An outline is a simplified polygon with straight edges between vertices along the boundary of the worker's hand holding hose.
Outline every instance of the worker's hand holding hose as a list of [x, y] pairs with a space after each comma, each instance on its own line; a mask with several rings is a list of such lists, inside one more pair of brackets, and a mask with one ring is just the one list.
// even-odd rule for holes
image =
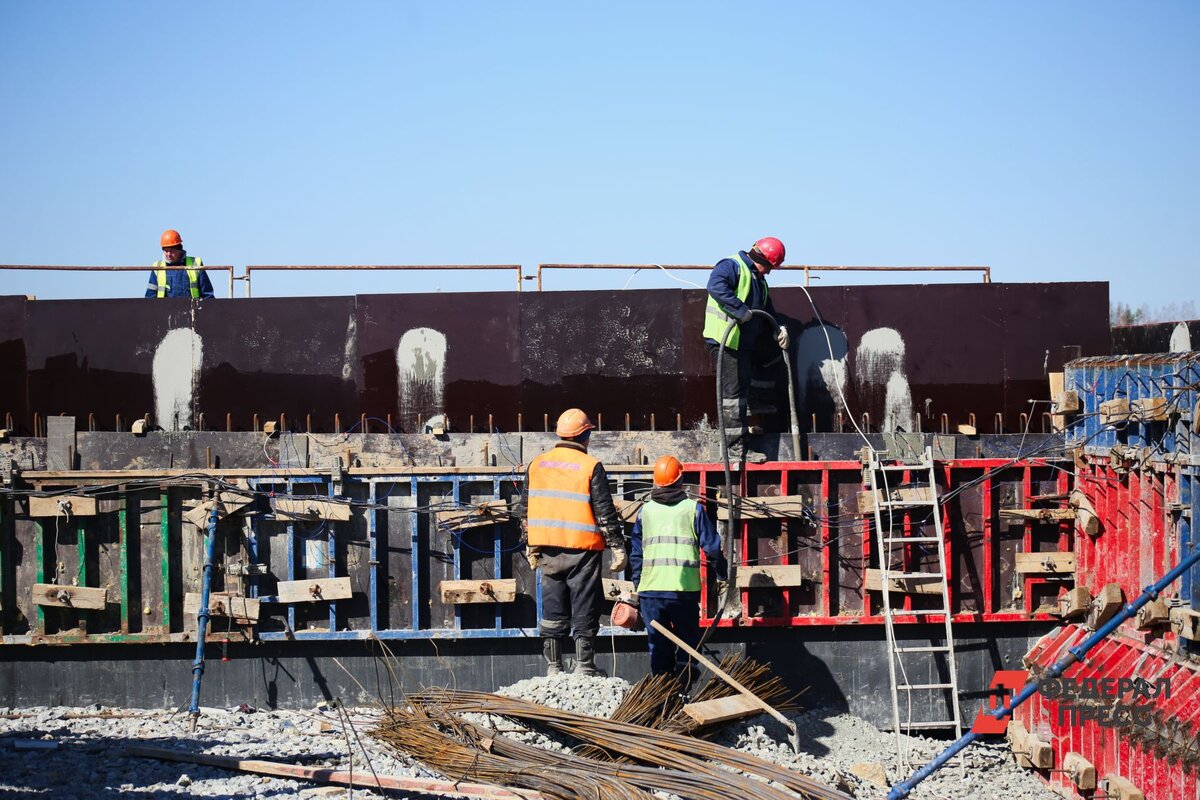
[[789, 348], [790, 338], [787, 328], [783, 325], [779, 325], [776, 338], [778, 344], [781, 349], [786, 350]]
[[614, 573], [618, 573], [624, 570], [627, 563], [627, 553], [625, 549], [620, 547], [612, 548], [612, 555], [609, 570]]
[[743, 305], [741, 310], [734, 313], [733, 316], [739, 325], [743, 325], [749, 323], [753, 317], [754, 311], [749, 306]]

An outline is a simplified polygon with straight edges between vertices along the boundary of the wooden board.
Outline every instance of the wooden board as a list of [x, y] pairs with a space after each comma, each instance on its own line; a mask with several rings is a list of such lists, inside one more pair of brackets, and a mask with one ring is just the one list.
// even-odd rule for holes
[[1096, 771], [1094, 765], [1077, 752], [1069, 752], [1064, 756], [1062, 768], [1079, 790], [1090, 791], [1096, 789]]
[[1098, 408], [1100, 416], [1100, 422], [1104, 425], [1115, 423], [1123, 422], [1129, 419], [1130, 415], [1130, 403], [1128, 399], [1122, 398], [1111, 400], [1100, 403]]
[[1164, 421], [1170, 418], [1166, 399], [1161, 397], [1135, 399], [1131, 404], [1131, 413], [1134, 419], [1145, 421]]
[[1074, 587], [1058, 598], [1058, 614], [1065, 620], [1074, 620], [1082, 617], [1088, 612], [1093, 599], [1090, 591], [1085, 587]]
[[700, 726], [711, 725], [748, 717], [763, 713], [761, 705], [745, 695], [738, 694], [695, 703], [690, 703], [683, 706], [683, 711]]
[[1053, 767], [1054, 759], [1053, 750], [1050, 744], [1039, 739], [1036, 735], [1029, 732], [1020, 721], [1010, 720], [1007, 729], [1007, 739], [1019, 765], [1028, 769], [1049, 769]]
[[614, 599], [623, 595], [627, 596], [633, 594], [635, 589], [633, 581], [604, 578], [602, 581], [602, 587], [605, 598]]
[[[76, 516], [95, 516], [97, 512], [97, 503], [95, 498], [86, 496], [71, 495], [67, 496], [39, 497], [29, 496], [29, 516], [36, 517]], [[70, 502], [69, 510], [65, 511], [59, 506], [60, 502]]]
[[517, 596], [516, 579], [492, 579], [490, 580], [443, 580], [438, 583], [439, 594], [443, 603], [454, 604], [483, 603], [506, 603], [515, 601]]
[[1078, 489], [1074, 489], [1069, 496], [1069, 505], [1076, 510], [1077, 527], [1089, 536], [1097, 536], [1100, 531], [1100, 521], [1093, 505], [1084, 493]]
[[1089, 610], [1087, 625], [1094, 630], [1097, 629], [1112, 618], [1123, 606], [1125, 601], [1124, 594], [1119, 583], [1113, 582], [1105, 585], [1095, 597]]
[[300, 519], [321, 519], [333, 521], [349, 521], [351, 514], [351, 508], [348, 503], [316, 498], [310, 499], [297, 499], [277, 498], [272, 501], [276, 516], [289, 517]]
[[42, 584], [33, 584], [32, 593], [33, 601], [36, 605], [78, 609], [86, 609], [101, 610], [105, 609], [107, 601], [107, 590], [103, 588], [83, 587], [68, 585]]
[[1076, 572], [1075, 554], [1070, 552], [1020, 552], [1015, 554], [1015, 569], [1017, 573], [1026, 574], [1067, 574]]
[[[210, 615], [250, 622], [255, 622], [259, 619], [260, 611], [260, 601], [256, 598], [252, 598], [226, 593], [210, 593], [209, 600], [209, 607]], [[189, 616], [195, 616], [199, 612], [201, 597], [200, 593], [189, 592], [185, 594], [184, 605], [184, 613]]]
[[351, 580], [347, 577], [286, 581], [280, 581], [277, 586], [276, 603], [297, 603], [329, 601], [352, 598]]
[[[788, 517], [802, 517], [807, 507], [808, 500], [806, 496], [800, 495], [784, 495], [780, 496], [747, 497], [742, 498], [738, 510], [738, 515], [741, 520], [754, 519], [764, 519]], [[720, 507], [717, 514], [718, 519], [725, 520], [729, 519], [729, 507]]]
[[[253, 503], [254, 499], [253, 495], [248, 495], [235, 492], [221, 492], [220, 497], [222, 507], [218, 514], [218, 519], [223, 519]], [[195, 526], [201, 528], [207, 528], [213, 503], [210, 499], [181, 514], [183, 518]]]
[[[941, 582], [938, 578], [893, 578], [891, 580], [891, 592], [896, 592], [914, 594], [923, 594], [940, 595], [942, 591]], [[863, 589], [869, 591], [882, 591], [882, 579], [880, 569], [869, 569], [865, 570]]]
[[1145, 794], [1135, 785], [1127, 779], [1113, 773], [1105, 775], [1099, 788], [1103, 791], [1106, 800], [1145, 800]]
[[461, 529], [492, 525], [508, 521], [511, 518], [508, 513], [509, 507], [506, 500], [489, 500], [469, 508], [455, 509], [435, 512], [435, 522], [438, 527]]
[[812, 578], [806, 574], [804, 566], [794, 565], [769, 565], [767, 566], [742, 566], [737, 569], [736, 583], [739, 588], [783, 588], [799, 586]]
[[1021, 509], [999, 509], [1000, 518], [1026, 520], [1036, 522], [1059, 522], [1073, 520], [1077, 517], [1076, 508], [1055, 508]]
[[[931, 502], [932, 498], [930, 488], [926, 486], [909, 486], [892, 490], [891, 497], [892, 503], [910, 504], [914, 505]], [[882, 496], [882, 488], [873, 492], [869, 490], [860, 492], [857, 499], [858, 505], [859, 514], [873, 514], [875, 510], [876, 500]], [[893, 505], [882, 508], [885, 513], [889, 509], [899, 512], [904, 509]]]

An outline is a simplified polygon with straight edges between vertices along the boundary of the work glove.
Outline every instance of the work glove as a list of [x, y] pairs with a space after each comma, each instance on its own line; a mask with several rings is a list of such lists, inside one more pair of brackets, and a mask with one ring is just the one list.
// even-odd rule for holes
[[535, 571], [538, 569], [540, 558], [540, 553], [538, 550], [531, 548], [527, 548], [525, 555], [527, 563], [531, 571]]
[[744, 305], [741, 310], [737, 312], [733, 315], [739, 324], [743, 325], [749, 323], [753, 317], [753, 310], [748, 306]]
[[625, 548], [613, 548], [611, 560], [609, 568], [610, 571], [616, 573], [623, 571], [627, 563], [627, 554]]
[[716, 591], [716, 595], [719, 600], [727, 595], [729, 588], [729, 584], [727, 580], [719, 577], [716, 582], [715, 587]]
[[781, 349], [786, 350], [789, 348], [790, 338], [787, 328], [781, 325], [778, 330], [776, 339]]

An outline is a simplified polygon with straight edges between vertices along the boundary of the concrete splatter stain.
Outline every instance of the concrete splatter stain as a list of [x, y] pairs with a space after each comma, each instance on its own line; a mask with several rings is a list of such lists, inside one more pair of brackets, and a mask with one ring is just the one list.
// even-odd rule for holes
[[1170, 352], [1188, 352], [1192, 350], [1192, 345], [1189, 328], [1187, 322], [1178, 322], [1174, 328], [1170, 337], [1169, 348]]
[[434, 329], [422, 327], [408, 330], [401, 336], [396, 352], [400, 425], [405, 432], [417, 432], [420, 421], [438, 413], [444, 412], [445, 370], [447, 351], [447, 340], [444, 334]]
[[156, 348], [152, 363], [152, 378], [155, 401], [156, 424], [167, 431], [177, 431], [191, 428], [199, 375], [203, 357], [203, 341], [197, 333], [189, 328], [176, 328], [166, 334]]
[[881, 327], [866, 332], [861, 338], [855, 354], [855, 383], [859, 397], [867, 407], [861, 410], [871, 414], [873, 425], [886, 432], [915, 430], [911, 391], [905, 371], [905, 343], [899, 332], [893, 328]]

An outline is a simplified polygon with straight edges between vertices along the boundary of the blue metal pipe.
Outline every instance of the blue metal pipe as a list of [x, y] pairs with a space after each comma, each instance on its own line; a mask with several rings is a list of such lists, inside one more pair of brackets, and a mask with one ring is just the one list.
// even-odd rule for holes
[[[1121, 623], [1135, 616], [1138, 610], [1155, 598], [1168, 586], [1194, 565], [1200, 562], [1200, 548], [1196, 548], [1176, 566], [1155, 583], [1149, 586], [1132, 602], [1127, 604], [1110, 620], [1084, 641], [1068, 650], [1068, 654], [1050, 668], [1041, 676], [1028, 684], [1006, 704], [991, 714], [994, 719], [1002, 719], [1034, 695], [1043, 682], [1060, 677], [1065, 670], [1078, 661], [1096, 645], [1113, 633]], [[895, 785], [887, 795], [888, 800], [899, 800], [906, 797], [922, 781], [938, 770], [957, 754], [979, 738], [979, 734], [968, 732], [953, 743], [928, 764], [922, 767], [906, 780]]]
[[198, 613], [196, 658], [193, 664], [193, 685], [189, 710], [191, 731], [195, 731], [200, 713], [199, 701], [202, 677], [205, 669], [205, 640], [210, 615], [209, 611], [210, 595], [216, 548], [216, 535], [220, 503], [219, 497], [214, 499], [208, 522], [206, 557], [204, 568], [200, 606]]

